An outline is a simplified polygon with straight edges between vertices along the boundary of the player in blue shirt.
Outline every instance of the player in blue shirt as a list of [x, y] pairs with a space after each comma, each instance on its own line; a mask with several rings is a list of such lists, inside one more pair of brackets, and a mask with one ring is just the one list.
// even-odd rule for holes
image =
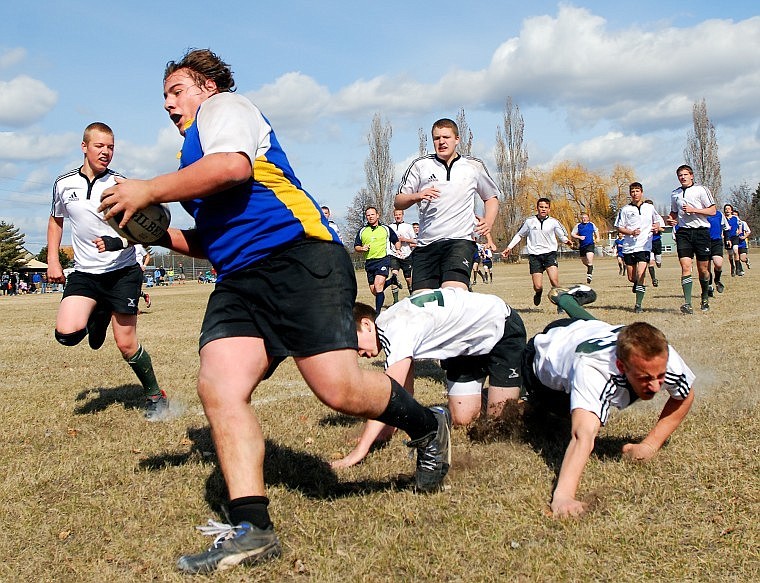
[[304, 380], [323, 403], [342, 413], [378, 420], [407, 431], [417, 452], [416, 487], [424, 491], [439, 490], [450, 465], [450, 416], [447, 408], [422, 408], [399, 383], [381, 372], [360, 368], [357, 359], [357, 335], [352, 313], [356, 295], [356, 278], [350, 257], [315, 200], [302, 188], [270, 124], [253, 103], [233, 91], [235, 84], [230, 67], [209, 49], [189, 50], [178, 62], [168, 62], [164, 74], [164, 107], [184, 139], [178, 171], [147, 180], [121, 180], [103, 193], [100, 210], [110, 217], [122, 211], [124, 225], [136, 211], [153, 203], [179, 201], [195, 219], [194, 230], [170, 229], [160, 244], [187, 255], [209, 258], [219, 275], [201, 327], [198, 389], [230, 500], [226, 505], [232, 525], [213, 524], [209, 533], [219, 535], [210, 550], [179, 558], [178, 569], [185, 573], [207, 573], [241, 563], [250, 564], [281, 555], [281, 547], [269, 515], [264, 476], [265, 437], [251, 404], [252, 391], [287, 357], [292, 355]]

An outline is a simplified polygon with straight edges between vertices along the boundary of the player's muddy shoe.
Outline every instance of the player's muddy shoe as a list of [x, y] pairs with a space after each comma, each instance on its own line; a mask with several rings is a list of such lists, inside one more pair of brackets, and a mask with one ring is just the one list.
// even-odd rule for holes
[[701, 299], [701, 304], [700, 308], [702, 312], [706, 312], [710, 309], [708, 300], [707, 299], [703, 299], [702, 301]]
[[716, 281], [715, 284], [715, 288], [718, 292], [719, 293], [723, 293], [725, 288], [724, 284], [722, 282], [718, 281]]
[[451, 416], [449, 411], [444, 407], [435, 406], [430, 408], [438, 422], [437, 430], [421, 438], [407, 442], [407, 446], [417, 450], [415, 481], [417, 490], [423, 492], [434, 492], [442, 489], [443, 481], [449, 469], [451, 460]]
[[558, 305], [559, 297], [563, 295], [569, 295], [573, 297], [580, 306], [595, 302], [594, 301], [598, 298], [596, 292], [590, 287], [586, 285], [578, 284], [565, 288], [557, 287], [552, 289], [548, 295], [550, 301], [556, 305]]
[[169, 403], [168, 398], [164, 390], [161, 390], [160, 395], [153, 396], [149, 396], [146, 402], [144, 418], [148, 421], [154, 422], [163, 420], [169, 412]]
[[691, 305], [689, 304], [683, 304], [680, 308], [681, 313], [684, 314], [688, 315], [693, 314], [693, 309]]
[[197, 527], [204, 535], [217, 536], [212, 546], [207, 551], [194, 555], [181, 556], [177, 563], [177, 567], [181, 572], [189, 574], [201, 574], [224, 570], [239, 564], [250, 565], [281, 556], [281, 547], [278, 539], [271, 524], [267, 529], [261, 529], [247, 522], [234, 526], [209, 520], [207, 526]]
[[95, 309], [91, 314], [87, 322], [88, 342], [90, 347], [95, 350], [99, 349], [103, 344], [105, 340], [107, 329], [111, 319], [111, 313], [110, 309], [105, 308], [97, 304]]

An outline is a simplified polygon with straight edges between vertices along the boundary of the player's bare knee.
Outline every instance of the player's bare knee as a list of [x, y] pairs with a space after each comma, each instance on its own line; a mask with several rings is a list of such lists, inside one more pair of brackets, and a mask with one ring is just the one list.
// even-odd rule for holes
[[69, 333], [61, 333], [56, 328], [55, 333], [55, 337], [57, 341], [61, 344], [65, 346], [74, 346], [81, 342], [85, 338], [87, 334], [87, 330], [83, 329]]
[[458, 427], [466, 426], [478, 419], [480, 416], [480, 410], [461, 410], [454, 407], [450, 407], [450, 410], [452, 418], [452, 425]]

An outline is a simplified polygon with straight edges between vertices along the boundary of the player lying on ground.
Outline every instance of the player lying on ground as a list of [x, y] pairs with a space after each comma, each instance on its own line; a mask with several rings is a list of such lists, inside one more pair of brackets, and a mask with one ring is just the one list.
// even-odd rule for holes
[[[520, 356], [526, 342], [526, 331], [520, 316], [496, 296], [469, 292], [458, 288], [447, 287], [418, 293], [395, 304], [376, 317], [373, 307], [358, 302], [354, 308], [360, 356], [374, 359], [383, 349], [386, 356], [386, 373], [413, 395], [414, 389], [414, 359], [440, 359], [445, 370], [449, 407], [454, 425], [467, 425], [481, 414], [481, 396], [486, 376], [490, 376], [488, 392], [487, 411], [488, 416], [500, 416], [506, 401], [518, 399], [521, 384], [520, 371]], [[388, 441], [395, 429], [377, 421], [368, 421], [357, 445], [346, 457], [332, 463], [333, 468], [349, 467], [363, 460], [374, 443]]]
[[576, 493], [586, 464], [593, 450], [596, 437], [602, 425], [606, 423], [611, 407], [625, 408], [637, 400], [651, 400], [662, 388], [668, 392], [669, 397], [654, 427], [640, 443], [629, 443], [623, 446], [623, 456], [635, 460], [650, 460], [681, 423], [691, 407], [694, 395], [691, 389], [695, 376], [678, 354], [667, 342], [661, 331], [645, 322], [636, 322], [626, 326], [614, 326], [595, 319], [578, 304], [584, 294], [558, 288], [549, 297], [571, 317], [553, 322], [529, 341], [523, 355], [522, 375], [530, 407], [571, 417], [571, 439], [565, 454], [551, 502], [554, 517], [577, 516], [586, 511], [586, 505], [576, 499]]

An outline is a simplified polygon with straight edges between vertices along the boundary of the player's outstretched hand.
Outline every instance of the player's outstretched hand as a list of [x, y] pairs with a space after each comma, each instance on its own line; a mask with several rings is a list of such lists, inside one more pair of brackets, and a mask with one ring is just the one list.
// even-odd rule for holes
[[572, 498], [554, 498], [550, 504], [552, 512], [553, 518], [561, 518], [578, 517], [585, 513], [587, 509], [587, 504]]
[[628, 443], [623, 446], [622, 450], [624, 458], [633, 461], [647, 461], [653, 458], [656, 454], [656, 449], [650, 445], [642, 442], [643, 443]]
[[152, 203], [149, 181], [115, 177], [116, 184], [104, 190], [101, 196], [101, 202], [97, 212], [104, 212], [104, 221], [119, 213], [124, 213], [119, 226], [124, 227], [135, 212], [144, 208]]

